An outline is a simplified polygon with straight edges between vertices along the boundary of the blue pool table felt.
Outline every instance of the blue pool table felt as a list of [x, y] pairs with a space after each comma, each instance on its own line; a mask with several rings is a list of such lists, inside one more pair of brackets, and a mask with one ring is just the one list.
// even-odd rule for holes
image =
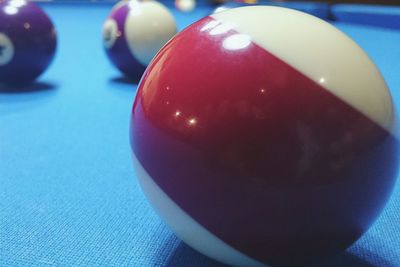
[[344, 22], [353, 23], [383, 27], [389, 28], [396, 29], [400, 30], [400, 6], [385, 6], [371, 5], [349, 4], [336, 4], [331, 7], [331, 13], [336, 19]]
[[[101, 26], [110, 9], [110, 5], [44, 4], [44, 8], [54, 20], [59, 36], [59, 46], [54, 63], [38, 82], [21, 92], [0, 91], [0, 266], [218, 266], [222, 265], [201, 255], [182, 243], [157, 216], [146, 200], [133, 174], [128, 137], [128, 130], [131, 108], [135, 94], [136, 86], [126, 82], [110, 64], [103, 51], [101, 39]], [[384, 211], [370, 230], [346, 252], [327, 262], [322, 266], [400, 266], [400, 183], [398, 182], [393, 194]], [[365, 49], [381, 70], [391, 90], [396, 106], [400, 108], [400, 31], [341, 23], [334, 24], [351, 36]], [[174, 11], [180, 29], [209, 13], [210, 8], [202, 7], [191, 13], [185, 14]]]

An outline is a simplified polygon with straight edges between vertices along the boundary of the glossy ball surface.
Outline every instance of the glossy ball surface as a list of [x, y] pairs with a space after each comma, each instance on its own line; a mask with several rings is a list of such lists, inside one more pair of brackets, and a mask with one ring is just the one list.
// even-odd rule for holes
[[44, 72], [52, 61], [54, 57], [56, 49], [56, 34], [54, 26], [50, 19], [43, 10], [34, 3], [22, 0], [0, 1], [0, 83], [13, 84], [22, 84], [31, 82]]
[[206, 17], [180, 32], [159, 52], [147, 70], [139, 86], [132, 112], [130, 134], [134, 165], [141, 185], [150, 202], [165, 221], [182, 240], [202, 253], [225, 263], [242, 266], [260, 266], [264, 264], [295, 264], [316, 260], [333, 255], [347, 248], [367, 230], [378, 216], [393, 189], [397, 174], [399, 154], [399, 142], [394, 132], [396, 115], [389, 91], [379, 71], [365, 53], [354, 41], [331, 25], [317, 18], [298, 11], [275, 7], [256, 6], [233, 9]]
[[228, 3], [223, 4], [214, 9], [212, 13], [217, 13], [228, 10], [234, 8], [242, 7], [250, 5], [245, 3], [232, 2], [228, 2]]
[[121, 1], [113, 8], [103, 27], [103, 41], [104, 47], [109, 58], [118, 69], [127, 76], [134, 79], [139, 80], [148, 64], [161, 47], [171, 38], [175, 35], [177, 31], [175, 22], [173, 16], [165, 6], [155, 1], [143, 1], [133, 0], [131, 1]]

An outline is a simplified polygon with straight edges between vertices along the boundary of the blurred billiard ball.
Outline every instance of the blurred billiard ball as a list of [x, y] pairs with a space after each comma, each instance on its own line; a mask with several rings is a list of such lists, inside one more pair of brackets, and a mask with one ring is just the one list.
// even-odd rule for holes
[[396, 114], [390, 93], [378, 69], [360, 47], [346, 35], [331, 25], [311, 15], [285, 8], [261, 6], [253, 6], [233, 9], [208, 16], [193, 24], [175, 36], [157, 55], [148, 68], [139, 85], [131, 116], [130, 138], [134, 164], [140, 184], [153, 207], [180, 238], [195, 249], [219, 261], [236, 266], [286, 265], [312, 262], [337, 254], [351, 245], [369, 228], [383, 208], [393, 188], [397, 175], [399, 156], [399, 140], [395, 128]]
[[182, 12], [190, 12], [194, 10], [196, 6], [196, 1], [194, 0], [175, 0], [174, 4], [175, 4], [176, 9], [177, 9]]
[[103, 27], [103, 42], [106, 53], [113, 64], [123, 73], [132, 79], [139, 80], [148, 64], [157, 52], [177, 31], [176, 25], [173, 16], [165, 6], [158, 2], [149, 0], [148, 1], [130, 0], [132, 1], [121, 1], [113, 8]]
[[56, 34], [54, 26], [50, 19], [44, 11], [34, 3], [23, 0], [12, 0], [10, 1], [0, 1], [0, 83], [7, 84], [25, 84], [31, 82], [44, 72], [52, 61], [56, 50]]
[[219, 5], [223, 4], [227, 2], [229, 2], [229, 0], [209, 0], [209, 3], [212, 5]]

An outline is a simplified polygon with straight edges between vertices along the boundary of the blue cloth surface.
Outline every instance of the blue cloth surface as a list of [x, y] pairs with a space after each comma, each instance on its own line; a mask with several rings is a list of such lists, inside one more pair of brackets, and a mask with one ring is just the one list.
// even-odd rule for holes
[[335, 19], [343, 22], [354, 23], [396, 29], [400, 29], [400, 6], [388, 6], [368, 5], [346, 4], [336, 4], [331, 7], [331, 13]]
[[[51, 16], [58, 30], [59, 44], [57, 55], [53, 64], [37, 83], [20, 92], [0, 89], [0, 266], [208, 266], [224, 266], [194, 251], [180, 241], [154, 212], [144, 197], [133, 173], [128, 138], [129, 117], [137, 86], [127, 83], [110, 64], [103, 51], [101, 39], [101, 26], [110, 9], [108, 5], [68, 4], [45, 4], [44, 8]], [[325, 262], [320, 266], [400, 266], [400, 183], [398, 183], [393, 195], [381, 216], [369, 231], [346, 252], [334, 259]], [[392, 91], [396, 106], [400, 108], [400, 32], [339, 23], [338, 27], [354, 38], [369, 54], [380, 68]], [[188, 15], [174, 11], [180, 29], [209, 13], [208, 8], [200, 8]]]
[[308, 13], [323, 19], [328, 19], [330, 14], [330, 5], [327, 3], [321, 2], [291, 1], [260, 1], [260, 4], [265, 5], [270, 5], [284, 7], [294, 9]]
[[[284, 7], [293, 9], [305, 12], [313, 15], [323, 19], [328, 19], [330, 15], [330, 5], [325, 2], [292, 1], [263, 0], [259, 0], [256, 4], [251, 5], [266, 5]], [[251, 4], [247, 4], [234, 1], [229, 1], [226, 3], [219, 6], [226, 6], [232, 8], [240, 6], [246, 6]], [[210, 5], [210, 1], [204, 0], [196, 1], [196, 6], [204, 8]], [[163, 3], [171, 7], [175, 6], [173, 5], [174, 1], [170, 0], [164, 0]]]

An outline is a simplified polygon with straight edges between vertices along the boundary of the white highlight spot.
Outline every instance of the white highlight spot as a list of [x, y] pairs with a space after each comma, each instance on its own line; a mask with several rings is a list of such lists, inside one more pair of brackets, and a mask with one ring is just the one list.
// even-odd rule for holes
[[8, 3], [3, 9], [6, 14], [10, 15], [14, 15], [18, 13], [18, 9], [23, 6], [27, 4], [28, 3], [24, 0], [13, 0], [9, 2]]
[[217, 13], [225, 11], [231, 9], [229, 7], [223, 6], [219, 6], [221, 7], [216, 8], [213, 13]]
[[19, 8], [27, 4], [27, 1], [23, 0], [14, 0], [10, 1], [8, 5], [18, 8]]
[[129, 10], [130, 8], [129, 12], [132, 14], [130, 15], [141, 15], [143, 12], [141, 6], [142, 4], [140, 2], [136, 1], [129, 1], [128, 6], [129, 4]]
[[18, 8], [17, 8], [13, 6], [8, 6], [10, 5], [4, 7], [4, 12], [9, 15], [14, 15], [18, 13]]
[[197, 124], [197, 119], [196, 118], [192, 118], [188, 120], [188, 122], [189, 126], [193, 126]]
[[238, 50], [243, 49], [247, 47], [251, 44], [251, 37], [245, 34], [234, 34], [224, 39], [223, 43], [223, 47], [228, 50]]

